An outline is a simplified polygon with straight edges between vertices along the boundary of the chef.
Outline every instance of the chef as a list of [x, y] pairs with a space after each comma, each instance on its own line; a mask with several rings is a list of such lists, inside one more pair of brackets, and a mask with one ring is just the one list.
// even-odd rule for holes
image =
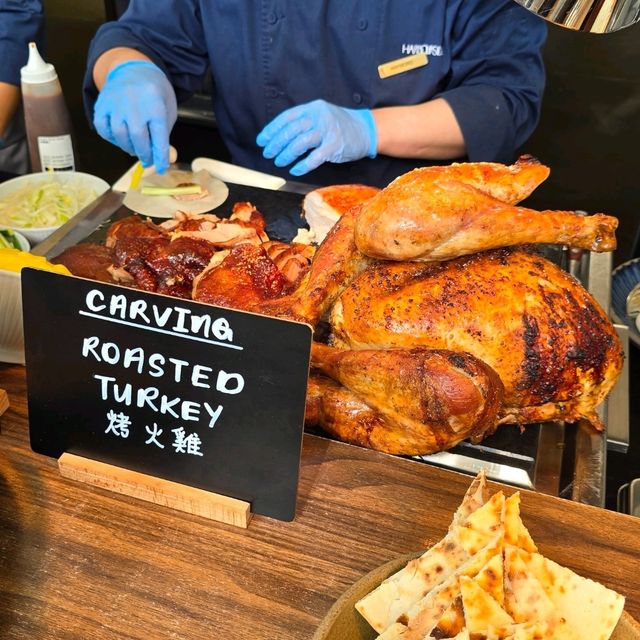
[[28, 42], [35, 41], [41, 48], [44, 26], [42, 3], [38, 0], [0, 0], [0, 170], [8, 173], [23, 174], [29, 172], [29, 163], [23, 115], [20, 106], [20, 68], [26, 64], [28, 55]]
[[84, 90], [85, 105], [99, 135], [162, 172], [168, 167], [169, 134], [176, 119], [177, 102], [200, 88], [205, 73], [212, 73], [214, 109], [218, 127], [235, 163], [270, 173], [298, 175], [315, 184], [362, 182], [382, 186], [415, 166], [458, 159], [509, 162], [537, 125], [544, 82], [542, 50], [546, 35], [546, 23], [512, 0], [359, 0], [351, 3], [326, 0], [252, 2], [248, 0], [133, 0], [120, 20], [102, 25], [91, 44]]

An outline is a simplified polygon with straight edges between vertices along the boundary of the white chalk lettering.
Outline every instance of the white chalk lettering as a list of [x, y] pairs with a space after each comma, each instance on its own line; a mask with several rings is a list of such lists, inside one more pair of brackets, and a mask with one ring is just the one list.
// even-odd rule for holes
[[150, 354], [148, 362], [149, 368], [148, 374], [154, 377], [161, 377], [164, 373], [164, 369], [159, 365], [164, 365], [166, 361], [163, 355], [158, 353]]
[[186, 421], [198, 421], [200, 417], [201, 407], [200, 403], [192, 401], [184, 401], [181, 406], [181, 418]]
[[132, 402], [132, 388], [130, 384], [125, 384], [121, 391], [119, 389], [119, 385], [114, 383], [113, 392], [113, 396], [116, 401], [124, 404], [127, 406], [131, 406]]
[[86, 310], [80, 310], [79, 314], [127, 325], [131, 325], [162, 333], [171, 334], [199, 341], [209, 342], [234, 349], [242, 350], [242, 346], [222, 343], [232, 343], [234, 333], [225, 317], [213, 317], [209, 314], [194, 315], [191, 310], [180, 306], [170, 307], [160, 307], [141, 299], [129, 300], [126, 294], [114, 294], [107, 296], [98, 289], [93, 289], [86, 294], [85, 299]]
[[159, 412], [163, 414], [170, 413], [174, 418], [179, 418], [180, 414], [173, 410], [173, 407], [181, 402], [180, 398], [169, 399], [166, 395], [162, 395], [160, 405]]
[[192, 386], [209, 389], [211, 384], [208, 384], [209, 374], [213, 372], [213, 368], [201, 365], [194, 365], [191, 376], [191, 382]]
[[182, 369], [189, 366], [189, 364], [187, 361], [171, 358], [169, 358], [169, 362], [175, 365], [174, 370], [174, 380], [177, 384], [182, 381]]
[[100, 385], [101, 400], [107, 400], [109, 397], [109, 382], [115, 382], [116, 379], [112, 377], [104, 376], [98, 374], [94, 374], [94, 378], [98, 380], [101, 384]]
[[87, 358], [91, 354], [98, 362], [101, 361], [99, 356], [97, 352], [96, 353], [96, 348], [100, 342], [99, 338], [96, 336], [91, 336], [93, 337], [84, 338], [81, 352], [83, 357]]
[[125, 319], [127, 314], [127, 299], [124, 295], [120, 294], [118, 295], [113, 295], [110, 301], [109, 310], [110, 315], [122, 318], [120, 319]]
[[221, 414], [223, 409], [222, 405], [218, 405], [214, 411], [208, 402], [204, 402], [203, 406], [208, 413], [211, 417], [209, 424], [209, 428], [213, 428]]
[[155, 323], [160, 327], [164, 327], [167, 323], [172, 313], [172, 308], [167, 308], [161, 313], [156, 305], [152, 305], [153, 314]]
[[122, 363], [125, 368], [130, 368], [134, 367], [138, 374], [142, 373], [144, 369], [144, 361], [145, 363], [144, 350], [141, 348], [132, 348], [125, 351]]
[[130, 383], [119, 385], [113, 377], [94, 374], [94, 378], [100, 383], [100, 393], [101, 399], [106, 401], [110, 400], [128, 406], [134, 404], [133, 398], [135, 397], [135, 406], [142, 409], [147, 407], [156, 413], [185, 421], [198, 422], [205, 415], [209, 416], [208, 427], [213, 429], [224, 410], [222, 405], [213, 406], [207, 402], [200, 402], [189, 400], [184, 400], [178, 396], [173, 397], [163, 394], [155, 387], [136, 388]]
[[[244, 387], [244, 379], [242, 375], [235, 373], [226, 373], [224, 370], [220, 370], [217, 377], [216, 386], [216, 390], [225, 393], [233, 395], [240, 393]], [[235, 381], [236, 385], [235, 388], [228, 386]]]
[[187, 316], [191, 315], [191, 311], [185, 308], [178, 307], [174, 307], [174, 311], [178, 314], [178, 317], [176, 323], [173, 327], [173, 330], [180, 333], [189, 333], [189, 329], [185, 325], [185, 321]]
[[130, 417], [122, 413], [116, 413], [111, 410], [107, 413], [108, 425], [105, 433], [112, 433], [117, 436], [124, 438], [128, 438], [130, 432], [131, 422]]
[[141, 388], [137, 390], [136, 405], [141, 408], [147, 405], [154, 411], [158, 412], [158, 408], [152, 401], [158, 398], [160, 394], [159, 390], [154, 387], [149, 387], [145, 388]]
[[[176, 358], [167, 358], [158, 352], [147, 355], [144, 349], [140, 347], [133, 347], [122, 349], [114, 342], [101, 342], [97, 336], [91, 336], [83, 339], [81, 352], [83, 357], [114, 366], [119, 365], [126, 369], [133, 369], [139, 374], [147, 374], [157, 379], [169, 374], [174, 382], [179, 383], [189, 380], [194, 387], [210, 389], [214, 371], [211, 367], [199, 364], [192, 364], [188, 361]], [[223, 392], [232, 394], [239, 393], [244, 384], [241, 374], [229, 374], [222, 372], [217, 374], [219, 378], [220, 390], [224, 390], [229, 384], [229, 380], [234, 376], [239, 379], [235, 382], [239, 389], [230, 388]]]
[[219, 340], [224, 340], [232, 342], [233, 338], [233, 332], [230, 327], [228, 321], [224, 318], [218, 318], [213, 324], [211, 328], [212, 334]]
[[91, 290], [87, 295], [85, 299], [86, 306], [91, 310], [97, 312], [104, 310], [107, 306], [104, 304], [97, 304], [96, 300], [104, 301], [104, 295], [98, 290]]
[[143, 300], [134, 300], [131, 304], [129, 308], [129, 316], [132, 321], [135, 321], [138, 317], [148, 324], [150, 323], [150, 318], [146, 315], [147, 303]]
[[120, 350], [118, 346], [114, 343], [104, 343], [101, 350], [101, 355], [104, 361], [109, 364], [116, 364], [120, 362]]

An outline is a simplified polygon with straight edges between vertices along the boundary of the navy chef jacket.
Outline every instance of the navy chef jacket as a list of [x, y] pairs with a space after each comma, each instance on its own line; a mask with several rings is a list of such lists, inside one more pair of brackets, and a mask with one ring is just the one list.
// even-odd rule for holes
[[[264, 126], [284, 109], [319, 98], [351, 109], [418, 104], [438, 96], [445, 98], [455, 113], [467, 144], [468, 160], [509, 162], [537, 125], [544, 82], [542, 50], [546, 36], [546, 22], [511, 0], [303, 0], [134, 0], [119, 21], [102, 25], [91, 44], [84, 90], [86, 110], [91, 117], [97, 92], [90, 75], [96, 60], [104, 51], [119, 46], [132, 47], [146, 54], [167, 73], [180, 100], [200, 89], [205, 72], [212, 72], [213, 104], [218, 127], [235, 163], [290, 178], [287, 168], [280, 169], [263, 157], [254, 139]], [[383, 186], [398, 175], [427, 162], [381, 156], [343, 164], [326, 163], [303, 178], [314, 184], [360, 182]], [[429, 64], [382, 80], [377, 66], [415, 52], [426, 52]]]
[[20, 86], [20, 68], [26, 64], [28, 57], [28, 43], [35, 40], [42, 54], [42, 40], [44, 25], [44, 18], [41, 0], [0, 0], [0, 82]]
[[[0, 0], [0, 82], [20, 86], [20, 68], [26, 64], [28, 57], [28, 42], [35, 41], [41, 53], [43, 53], [44, 18], [41, 0]], [[4, 133], [3, 143], [0, 147], [0, 168], [4, 171], [14, 173], [25, 173], [29, 168], [26, 148], [23, 116], [20, 108]]]

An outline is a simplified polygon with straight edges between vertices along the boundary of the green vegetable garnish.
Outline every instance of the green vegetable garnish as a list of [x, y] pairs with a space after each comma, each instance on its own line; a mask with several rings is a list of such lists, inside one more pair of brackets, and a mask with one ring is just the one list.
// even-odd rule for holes
[[186, 186], [167, 187], [149, 186], [141, 186], [141, 194], [153, 196], [153, 195], [164, 196], [187, 195], [198, 194], [202, 193], [202, 187], [199, 185], [190, 185]]
[[19, 241], [14, 232], [9, 229], [2, 229], [0, 232], [0, 248], [12, 248], [16, 249], [21, 250], [22, 248]]

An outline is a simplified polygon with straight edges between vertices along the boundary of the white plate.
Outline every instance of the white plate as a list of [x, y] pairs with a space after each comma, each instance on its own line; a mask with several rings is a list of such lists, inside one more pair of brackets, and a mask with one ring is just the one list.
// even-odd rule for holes
[[629, 336], [633, 343], [640, 347], [640, 333], [636, 325], [635, 318], [630, 317], [626, 311], [626, 303], [627, 297], [633, 288], [640, 283], [640, 258], [636, 258], [620, 265], [613, 270], [612, 275], [611, 301], [612, 309], [612, 314], [616, 322], [626, 325], [629, 329]]

